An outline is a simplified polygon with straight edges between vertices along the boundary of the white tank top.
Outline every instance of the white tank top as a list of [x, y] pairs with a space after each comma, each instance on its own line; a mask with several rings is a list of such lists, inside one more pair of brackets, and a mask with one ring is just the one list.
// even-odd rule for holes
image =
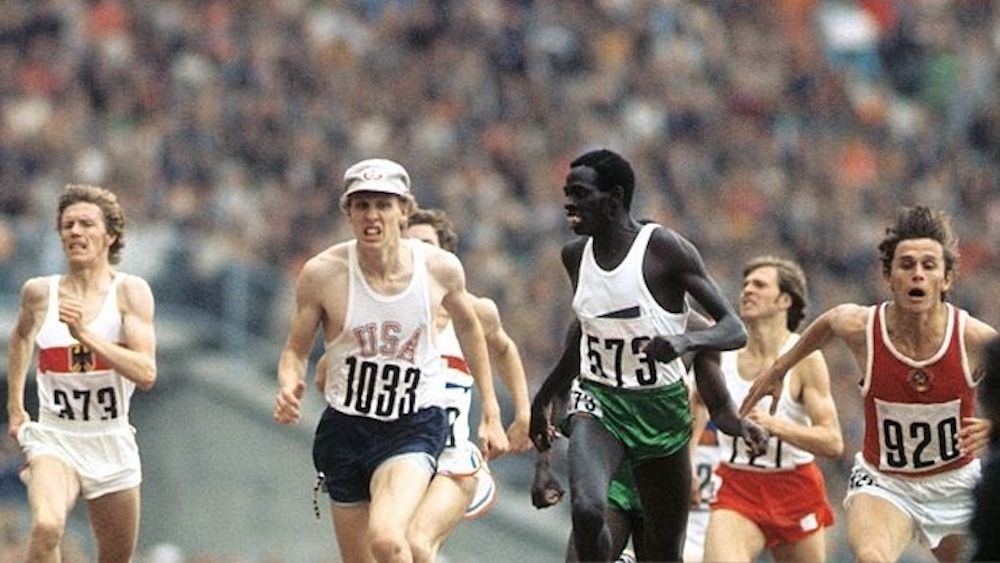
[[413, 265], [411, 281], [405, 289], [395, 295], [385, 295], [375, 292], [366, 281], [358, 263], [355, 240], [348, 244], [349, 279], [347, 308], [343, 331], [324, 346], [330, 359], [325, 398], [332, 408], [344, 413], [382, 420], [393, 420], [428, 407], [443, 406], [442, 362], [434, 342], [434, 325], [425, 257], [420, 244], [405, 239], [401, 242], [402, 250], [411, 252]]
[[[761, 456], [750, 456], [743, 438], [736, 438], [719, 432], [719, 437], [721, 456], [721, 463], [740, 469], [765, 470], [792, 470], [797, 466], [809, 463], [815, 459], [813, 454], [772, 436], [768, 443], [767, 452]], [[748, 394], [753, 382], [745, 380], [740, 376], [738, 368], [738, 351], [726, 351], [721, 353], [721, 368], [724, 375], [728, 391], [735, 404], [740, 405]], [[811, 420], [802, 405], [791, 398], [787, 381], [782, 390], [775, 416], [806, 426], [811, 425]], [[799, 338], [799, 334], [791, 333], [779, 351], [779, 355], [784, 353], [792, 347]], [[768, 413], [771, 403], [771, 397], [766, 396], [755, 407]]]
[[452, 322], [449, 320], [447, 324], [438, 334], [437, 344], [444, 364], [444, 404], [448, 417], [451, 430], [447, 447], [453, 447], [469, 440], [470, 435], [469, 416], [471, 408], [471, 398], [474, 381], [459, 344]]
[[572, 305], [581, 324], [582, 334], [580, 345], [580, 377], [610, 387], [647, 389], [665, 386], [682, 380], [686, 371], [680, 357], [669, 363], [658, 362], [647, 357], [640, 349], [655, 336], [681, 334], [686, 330], [689, 309], [686, 303], [682, 313], [672, 313], [662, 308], [655, 300], [649, 290], [644, 279], [642, 266], [650, 236], [660, 226], [652, 223], [643, 226], [623, 261], [611, 271], [602, 270], [593, 257], [593, 238], [587, 241], [581, 261], [578, 282]]
[[[112, 369], [109, 362], [72, 337], [66, 324], [58, 319], [60, 275], [48, 276], [49, 290], [47, 312], [35, 340], [39, 349], [37, 369], [37, 389], [39, 404], [39, 421], [44, 425], [92, 429], [128, 425], [128, 412], [130, 400], [135, 388], [135, 384]], [[117, 288], [124, 274], [115, 273], [98, 313], [86, 326], [93, 334], [116, 343], [123, 343], [121, 314], [118, 308]]]

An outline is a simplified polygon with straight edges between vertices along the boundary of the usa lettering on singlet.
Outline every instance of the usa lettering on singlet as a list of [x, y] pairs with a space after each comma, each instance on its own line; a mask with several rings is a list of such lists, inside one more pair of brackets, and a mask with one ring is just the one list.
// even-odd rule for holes
[[469, 440], [470, 435], [469, 420], [469, 415], [471, 408], [471, 398], [474, 381], [463, 355], [452, 322], [448, 321], [447, 325], [438, 333], [437, 343], [444, 367], [444, 405], [448, 418], [450, 432], [446, 447], [454, 447]]
[[[751, 470], [793, 470], [798, 466], [813, 462], [814, 454], [772, 436], [769, 440], [766, 452], [758, 457], [749, 452], [748, 444], [741, 438], [719, 433], [721, 463], [738, 469]], [[741, 404], [748, 394], [753, 381], [746, 380], [740, 375], [738, 365], [738, 351], [726, 351], [721, 353], [721, 366], [727, 389], [735, 404]], [[793, 400], [790, 394], [790, 385], [783, 386], [775, 416], [803, 426], [811, 426], [811, 420], [803, 405]], [[799, 338], [799, 334], [791, 333], [782, 346], [779, 355], [791, 348]], [[762, 399], [756, 408], [769, 413], [772, 398], [768, 396]]]
[[603, 270], [593, 258], [593, 239], [588, 240], [583, 251], [577, 287], [572, 305], [582, 327], [580, 377], [607, 386], [630, 389], [651, 389], [675, 383], [683, 379], [685, 367], [679, 358], [667, 363], [655, 361], [640, 350], [655, 336], [680, 334], [685, 331], [690, 310], [686, 304], [682, 313], [672, 313], [664, 309], [655, 301], [644, 280], [642, 265], [649, 239], [659, 225], [650, 223], [643, 226], [623, 261], [611, 271]]
[[425, 257], [421, 245], [402, 239], [403, 249], [412, 253], [413, 275], [405, 290], [393, 295], [385, 295], [375, 292], [364, 278], [357, 260], [356, 240], [348, 243], [349, 283], [348, 302], [343, 331], [326, 345], [326, 351], [331, 358], [325, 397], [331, 408], [347, 414], [389, 421], [431, 406], [443, 406], [443, 384], [441, 359], [433, 339], [434, 325]]
[[870, 308], [867, 330], [868, 361], [861, 389], [864, 403], [865, 429], [862, 454], [866, 461], [886, 473], [913, 475], [927, 475], [958, 468], [972, 461], [972, 457], [959, 451], [957, 435], [963, 418], [974, 415], [976, 386], [969, 368], [964, 343], [964, 329], [967, 319], [967, 312], [947, 304], [947, 321], [944, 338], [938, 351], [928, 359], [920, 361], [907, 357], [897, 350], [890, 340], [885, 323], [886, 302]]
[[[37, 391], [39, 402], [39, 422], [46, 425], [76, 425], [127, 424], [130, 399], [135, 389], [135, 384], [114, 371], [108, 361], [72, 337], [66, 324], [58, 320], [60, 274], [47, 277], [49, 288], [47, 312], [35, 340], [39, 350], [37, 365]], [[118, 308], [117, 289], [124, 274], [115, 273], [98, 313], [86, 326], [94, 334], [113, 342], [123, 342], [121, 313]]]

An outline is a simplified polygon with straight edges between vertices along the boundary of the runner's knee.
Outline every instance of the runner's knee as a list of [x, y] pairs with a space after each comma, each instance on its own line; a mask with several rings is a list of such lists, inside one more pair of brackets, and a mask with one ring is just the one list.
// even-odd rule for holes
[[574, 499], [572, 510], [573, 527], [585, 532], [589, 535], [597, 532], [603, 527], [605, 522], [604, 515], [605, 503], [586, 499]]
[[132, 546], [125, 542], [104, 542], [98, 546], [98, 559], [99, 563], [127, 563], [132, 560], [133, 550]]
[[65, 527], [65, 518], [57, 515], [38, 514], [34, 516], [32, 525], [31, 536], [32, 543], [39, 548], [47, 552], [58, 548], [61, 542]]
[[437, 550], [430, 538], [426, 537], [410, 537], [408, 542], [414, 563], [432, 563], [436, 558]]
[[856, 563], [882, 563], [893, 559], [890, 554], [878, 546], [872, 545], [860, 545], [853, 548]]
[[403, 535], [390, 530], [372, 530], [370, 533], [370, 540], [371, 550], [373, 555], [377, 561], [384, 561], [397, 560], [401, 558], [403, 554], [409, 550], [409, 545]]

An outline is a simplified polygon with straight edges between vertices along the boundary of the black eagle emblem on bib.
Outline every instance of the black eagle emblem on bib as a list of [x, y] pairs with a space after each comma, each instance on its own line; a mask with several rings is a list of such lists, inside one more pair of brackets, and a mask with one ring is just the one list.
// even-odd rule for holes
[[930, 389], [933, 377], [931, 373], [919, 368], [911, 372], [908, 379], [911, 386], [917, 391], [922, 393], [926, 392]]
[[76, 373], [88, 372], [93, 370], [96, 364], [95, 358], [93, 352], [87, 347], [80, 343], [75, 343], [69, 347], [70, 357], [70, 371]]

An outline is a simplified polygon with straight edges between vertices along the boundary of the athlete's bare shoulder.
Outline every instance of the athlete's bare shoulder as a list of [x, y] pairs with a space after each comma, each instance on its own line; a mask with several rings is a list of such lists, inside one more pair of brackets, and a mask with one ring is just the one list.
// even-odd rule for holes
[[830, 328], [835, 336], [851, 343], [859, 344], [864, 342], [866, 338], [868, 322], [872, 310], [871, 306], [849, 303], [844, 303], [833, 307], [820, 316], [829, 323]]
[[118, 295], [120, 306], [132, 309], [139, 307], [146, 309], [152, 302], [153, 294], [149, 284], [144, 278], [133, 274], [119, 273], [122, 277], [119, 287]]
[[661, 259], [662, 263], [671, 265], [675, 270], [701, 269], [701, 259], [697, 248], [687, 239], [676, 231], [668, 227], [660, 225], [651, 233], [648, 248], [648, 252]]
[[473, 296], [473, 309], [485, 332], [489, 333], [495, 330], [499, 327], [501, 323], [498, 308], [495, 302], [490, 298]]
[[49, 278], [45, 276], [40, 276], [31, 278], [24, 282], [21, 291], [21, 307], [26, 310], [35, 310], [44, 309], [47, 305], [49, 286]]
[[347, 292], [347, 278], [349, 270], [348, 251], [348, 243], [339, 243], [318, 253], [305, 262], [299, 274], [296, 287], [297, 296], [301, 299], [312, 300], [326, 294], [332, 287]]
[[565, 269], [569, 274], [574, 287], [578, 278], [580, 265], [588, 238], [586, 237], [579, 237], [565, 244], [561, 251], [561, 259]]
[[967, 353], [970, 359], [971, 368], [976, 375], [977, 379], [984, 374], [982, 369], [984, 358], [984, 353], [987, 345], [998, 337], [998, 332], [990, 325], [970, 315], [968, 315], [964, 331], [964, 340]]
[[331, 246], [315, 255], [304, 263], [301, 276], [328, 276], [340, 274], [346, 274], [348, 267], [348, 242], [343, 242]]
[[460, 260], [455, 254], [430, 244], [425, 243], [421, 241], [415, 241], [412, 243], [421, 245], [425, 253], [427, 268], [429, 273], [433, 279], [444, 287], [453, 287], [454, 283], [460, 281], [463, 286], [465, 277], [464, 273], [464, 269]]

